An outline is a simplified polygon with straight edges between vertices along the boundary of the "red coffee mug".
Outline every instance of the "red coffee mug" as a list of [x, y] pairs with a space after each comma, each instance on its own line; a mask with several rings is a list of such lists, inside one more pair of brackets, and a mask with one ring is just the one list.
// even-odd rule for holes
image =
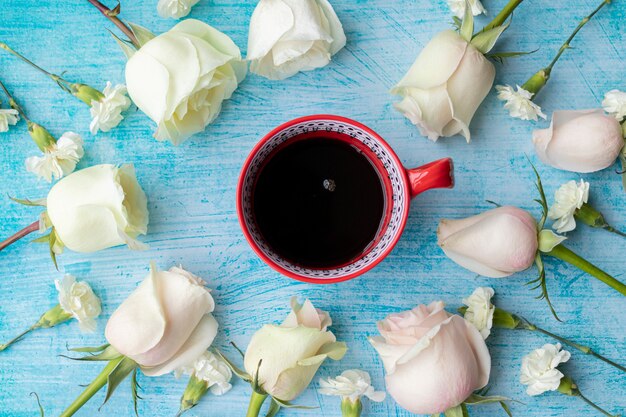
[[[258, 256], [271, 267], [282, 274], [295, 279], [311, 283], [333, 283], [348, 280], [367, 272], [384, 259], [392, 250], [400, 238], [406, 224], [411, 198], [429, 189], [438, 188], [450, 188], [454, 187], [453, 166], [451, 158], [444, 158], [414, 169], [405, 169], [390, 146], [374, 131], [362, 124], [344, 117], [329, 115], [312, 115], [290, 121], [279, 126], [262, 138], [249, 155], [244, 165], [239, 179], [237, 191], [237, 210], [239, 221], [246, 239]], [[273, 151], [282, 144], [292, 139], [313, 132], [320, 132], [330, 137], [347, 142], [367, 157], [379, 174], [384, 189], [385, 203], [384, 217], [376, 237], [358, 257], [346, 264], [330, 268], [316, 269], [295, 264], [277, 255], [267, 243], [260, 232], [255, 222], [253, 210], [253, 196], [256, 180], [263, 166], [273, 155]]]

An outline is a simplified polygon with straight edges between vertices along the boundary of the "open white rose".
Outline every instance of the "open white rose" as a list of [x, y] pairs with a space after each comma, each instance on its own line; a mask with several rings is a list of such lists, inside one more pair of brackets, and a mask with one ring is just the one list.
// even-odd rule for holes
[[168, 271], [158, 271], [152, 264], [150, 274], [125, 301], [121, 304], [108, 321], [105, 332], [108, 342], [120, 353], [136, 362], [147, 376], [159, 376], [173, 371], [195, 360], [210, 347], [217, 333], [218, 324], [211, 313], [214, 309], [214, 301], [204, 281], [181, 268], [175, 266]]
[[508, 206], [502, 206], [465, 219], [456, 220], [446, 219], [441, 220], [437, 232], [439, 245], [447, 256], [461, 266], [471, 271], [484, 276], [495, 278], [505, 277], [527, 269], [533, 264], [538, 247], [537, 228], [534, 218], [527, 212], [519, 208]]
[[95, 331], [96, 327], [96, 318], [101, 314], [101, 304], [100, 299], [96, 296], [88, 283], [84, 281], [77, 282], [74, 276], [68, 274], [61, 280], [55, 280], [55, 286], [58, 292], [59, 303], [62, 309], [73, 317], [79, 322], [79, 326], [82, 331], [89, 332]]
[[480, 333], [483, 339], [487, 339], [490, 334], [490, 331], [493, 325], [493, 318], [495, 310], [495, 306], [492, 304], [491, 300], [495, 293], [494, 289], [487, 287], [479, 287], [468, 297], [461, 301], [467, 306], [464, 316], [466, 320], [475, 326]]
[[522, 359], [520, 383], [528, 386], [527, 390], [527, 394], [531, 396], [539, 395], [547, 391], [553, 391], [557, 389], [564, 374], [557, 369], [560, 364], [566, 362], [570, 359], [571, 355], [568, 351], [561, 350], [561, 344], [546, 344], [541, 348], [535, 350]]
[[130, 58], [126, 66], [126, 80], [128, 92], [135, 104], [157, 124], [156, 140], [169, 140], [176, 145], [196, 133], [203, 131], [207, 125], [216, 119], [221, 110], [222, 102], [230, 97], [246, 74], [246, 65], [241, 59], [240, 50], [228, 36], [204, 23], [193, 19], [188, 19], [178, 24], [168, 31], [148, 41]]
[[52, 187], [47, 197], [47, 216], [56, 234], [64, 246], [76, 252], [92, 252], [127, 243], [131, 248], [140, 249], [146, 246], [135, 240], [138, 235], [147, 233], [148, 215], [146, 195], [137, 181], [133, 165], [123, 165], [119, 167], [112, 165], [102, 164], [74, 172], [61, 180]]
[[491, 89], [495, 78], [495, 67], [483, 54], [454, 31], [448, 30], [438, 34], [426, 45], [402, 80], [391, 90], [392, 94], [401, 96], [402, 100], [395, 104], [396, 108], [415, 125], [419, 128], [421, 134], [434, 141], [442, 136], [446, 137], [462, 134], [469, 143], [471, 137], [469, 127], [471, 121], [476, 111]]
[[387, 390], [400, 406], [413, 413], [420, 414], [439, 414], [462, 403], [476, 390], [485, 387], [489, 381], [491, 362], [490, 354], [483, 339], [474, 326], [457, 315], [451, 315], [444, 310], [444, 303], [440, 301], [425, 305], [420, 305], [412, 310], [390, 315], [377, 325], [381, 335], [369, 338], [371, 343], [380, 355], [386, 371]]
[[328, 0], [260, 0], [253, 13], [250, 23], [247, 60], [251, 61], [250, 71], [271, 79], [285, 79], [301, 71], [308, 71], [328, 65], [332, 56], [345, 46], [346, 40], [342, 25]]
[[533, 131], [533, 140], [536, 152], [543, 162], [553, 167], [564, 170], [582, 173], [594, 172], [608, 167], [614, 163], [624, 145], [621, 126], [615, 118], [607, 115], [600, 109], [595, 110], [573, 111], [556, 111], [553, 115], [551, 126], [546, 129], [541, 129]]
[[246, 371], [253, 377], [257, 375], [262, 388], [270, 395], [284, 401], [289, 401], [297, 397], [310, 383], [318, 369], [327, 357], [337, 361], [343, 357], [347, 349], [345, 343], [336, 341], [335, 335], [326, 328], [332, 324], [331, 319], [327, 312], [315, 309], [310, 301], [306, 300], [303, 305], [299, 305], [294, 297], [292, 301], [292, 311], [281, 325], [265, 325], [253, 335], [245, 354], [244, 363]]

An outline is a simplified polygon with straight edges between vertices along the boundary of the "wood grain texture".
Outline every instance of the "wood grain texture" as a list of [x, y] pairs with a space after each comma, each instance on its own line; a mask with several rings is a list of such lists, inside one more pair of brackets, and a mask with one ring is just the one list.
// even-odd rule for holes
[[[141, 112], [131, 111], [118, 129], [95, 137], [88, 133], [89, 114], [85, 106], [12, 57], [0, 53], [0, 76], [33, 117], [58, 135], [69, 129], [85, 135], [86, 155], [79, 167], [100, 163], [135, 163], [140, 182], [149, 196], [150, 222], [149, 251], [137, 253], [120, 247], [88, 255], [66, 253], [59, 258], [62, 269], [90, 282], [103, 300], [104, 310], [97, 334], [81, 334], [74, 322], [34, 333], [10, 350], [0, 353], [0, 416], [22, 417], [36, 415], [36, 403], [29, 393], [37, 391], [49, 416], [58, 415], [99, 371], [101, 364], [74, 362], [58, 357], [71, 347], [102, 344], [105, 319], [144, 277], [153, 258], [162, 269], [180, 263], [209, 282], [218, 305], [216, 315], [222, 329], [215, 344], [234, 356], [229, 340], [245, 347], [253, 332], [264, 323], [282, 321], [292, 295], [311, 298], [317, 307], [331, 312], [337, 337], [351, 348], [343, 361], [323, 364], [319, 376], [333, 376], [355, 366], [371, 372], [376, 387], [383, 387], [382, 364], [365, 337], [376, 333], [376, 322], [387, 314], [441, 298], [453, 309], [479, 284], [496, 288], [497, 303], [565, 336], [570, 336], [623, 364], [626, 360], [625, 298], [573, 268], [552, 260], [547, 261], [548, 283], [556, 308], [566, 322], [558, 325], [541, 302], [523, 284], [535, 275], [534, 269], [500, 281], [476, 276], [450, 262], [434, 243], [439, 218], [469, 216], [489, 207], [488, 199], [529, 209], [536, 213], [532, 174], [525, 153], [539, 166], [550, 199], [559, 184], [579, 176], [545, 167], [534, 156], [530, 139], [532, 127], [546, 127], [548, 122], [533, 124], [509, 119], [492, 91], [472, 123], [473, 142], [468, 146], [460, 136], [431, 143], [393, 108], [389, 88], [400, 79], [432, 35], [450, 26], [449, 12], [443, 0], [333, 0], [333, 4], [344, 25], [349, 42], [328, 67], [275, 83], [252, 74], [244, 81], [213, 125], [178, 148], [152, 140], [153, 125]], [[273, 127], [292, 118], [324, 111], [358, 119], [386, 138], [409, 168], [447, 155], [456, 159], [457, 188], [427, 192], [414, 202], [405, 234], [392, 254], [372, 272], [352, 281], [325, 287], [294, 282], [273, 272], [254, 255], [241, 234], [235, 212], [235, 187], [241, 164], [257, 140]], [[112, 26], [85, 1], [1, 0], [0, 38], [50, 70], [68, 71], [67, 76], [101, 88], [107, 80], [123, 82], [124, 58], [105, 29]], [[597, 108], [606, 90], [625, 87], [626, 3], [617, 0], [586, 26], [557, 67], [540, 100], [544, 110]], [[498, 50], [540, 50], [498, 66], [497, 83], [521, 83], [548, 61], [575, 23], [597, 5], [596, 0], [527, 1], [519, 9]], [[0, 340], [7, 339], [36, 320], [40, 314], [55, 303], [53, 279], [61, 277], [49, 260], [46, 248], [24, 241], [0, 253]], [[520, 357], [550, 340], [528, 333], [495, 330], [487, 342], [493, 355], [492, 391], [524, 402], [511, 405], [516, 416], [543, 417], [595, 415], [582, 401], [553, 393], [529, 399], [519, 381]], [[14, 204], [6, 196], [42, 198], [50, 187], [24, 170], [24, 158], [36, 151], [22, 125], [1, 137], [0, 236], [6, 236], [35, 220], [39, 210]], [[618, 414], [626, 408], [626, 377], [603, 363], [576, 353], [564, 367], [589, 397]], [[623, 279], [626, 254], [624, 239], [582, 226], [567, 240], [571, 248]], [[227, 33], [245, 51], [248, 24], [254, 1], [202, 0], [190, 14]], [[139, 415], [161, 417], [174, 415], [186, 381], [169, 376], [139, 379], [143, 390]], [[614, 169], [583, 176], [592, 183], [591, 201], [617, 228], [626, 229], [625, 195]], [[251, 389], [237, 381], [233, 390], [224, 397], [208, 396], [189, 416], [243, 416]], [[155, 0], [123, 3], [123, 17], [161, 33], [175, 23], [157, 17]], [[133, 410], [127, 381], [98, 415], [103, 394], [97, 396], [77, 415], [130, 416]], [[338, 401], [309, 389], [297, 402], [321, 407], [315, 411], [287, 410], [284, 416], [340, 416]], [[389, 400], [365, 405], [365, 414], [374, 417], [411, 415]], [[472, 408], [473, 417], [504, 415], [495, 405]], [[504, 0], [484, 1], [492, 16], [505, 4]]]

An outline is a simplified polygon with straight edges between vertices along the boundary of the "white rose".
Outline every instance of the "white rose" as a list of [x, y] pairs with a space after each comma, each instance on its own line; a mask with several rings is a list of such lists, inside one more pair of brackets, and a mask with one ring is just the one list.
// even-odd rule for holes
[[491, 89], [495, 78], [495, 67], [483, 54], [465, 40], [456, 32], [450, 30], [439, 33], [427, 44], [402, 80], [391, 90], [392, 94], [401, 96], [402, 101], [393, 105], [419, 129], [422, 134], [435, 142], [441, 135], [446, 137], [462, 134], [469, 143], [471, 137], [469, 127], [471, 121], [476, 111]]
[[346, 40], [342, 25], [328, 0], [260, 0], [253, 13], [250, 23], [247, 60], [251, 61], [250, 71], [271, 79], [284, 79], [294, 75], [300, 71], [308, 71], [328, 65], [332, 56], [345, 46]]
[[158, 125], [155, 137], [159, 140], [169, 140], [176, 145], [194, 134], [202, 131], [219, 115], [223, 101], [229, 98], [245, 76], [246, 64], [242, 62], [239, 49], [228, 36], [198, 20], [188, 19], [174, 26], [171, 30], [152, 39], [143, 45], [129, 60], [126, 66], [126, 79], [128, 91], [134, 103]]
[[186, 16], [191, 12], [191, 8], [197, 4], [200, 0], [159, 0], [157, 7], [157, 11], [160, 16], [164, 18], [168, 18], [179, 19]]
[[537, 154], [544, 163], [553, 167], [564, 170], [583, 173], [594, 172], [608, 167], [614, 163], [624, 145], [621, 126], [615, 118], [604, 114], [602, 110], [569, 111], [556, 111], [553, 115], [551, 126], [546, 129], [541, 129], [533, 131], [533, 140]]
[[508, 206], [504, 206], [464, 219], [455, 220], [447, 219], [442, 219], [437, 230], [438, 244], [449, 258], [466, 269], [481, 275], [494, 278], [505, 277], [527, 269], [533, 265], [538, 247], [537, 227], [534, 218], [527, 212], [519, 208]]
[[533, 396], [539, 395], [547, 391], [553, 391], [558, 389], [561, 379], [565, 376], [557, 368], [561, 363], [565, 363], [570, 359], [571, 355], [568, 351], [561, 350], [561, 344], [546, 344], [541, 348], [533, 351], [522, 359], [520, 383], [528, 385], [527, 394]]
[[136, 178], [134, 167], [130, 165], [115, 166], [103, 164], [77, 171], [62, 179], [52, 187], [47, 197], [47, 216], [58, 237], [66, 247], [77, 252], [92, 252], [126, 243], [132, 248], [143, 248], [142, 244], [134, 240], [139, 234], [147, 234], [148, 217], [147, 199]]
[[224, 361], [219, 359], [213, 352], [205, 352], [191, 364], [180, 367], [174, 371], [178, 377], [181, 374], [193, 375], [199, 380], [206, 382], [206, 385], [214, 395], [222, 395], [229, 391], [232, 387], [230, 383], [232, 376], [232, 371]]
[[105, 332], [108, 342], [120, 353], [128, 357], [140, 365], [145, 375], [152, 376], [159, 376], [173, 371], [197, 358], [210, 347], [217, 333], [218, 323], [210, 313], [215, 309], [214, 301], [203, 281], [199, 278], [181, 268], [174, 267], [167, 271], [158, 271], [153, 265], [148, 276], [126, 300], [121, 304], [108, 321]]
[[555, 193], [555, 199], [554, 204], [549, 208], [548, 217], [556, 222], [551, 226], [558, 232], [563, 233], [574, 230], [576, 226], [576, 221], [574, 217], [576, 210], [581, 208], [588, 201], [589, 193], [589, 183], [582, 180], [578, 184], [572, 180], [562, 185]]
[[299, 305], [294, 297], [292, 301], [292, 311], [281, 325], [266, 325], [254, 334], [245, 353], [244, 364], [246, 371], [254, 377], [258, 373], [258, 379], [263, 389], [272, 396], [284, 401], [290, 401], [298, 396], [310, 383], [321, 364], [327, 357], [337, 361], [343, 357], [347, 349], [345, 343], [336, 341], [335, 335], [326, 328], [332, 324], [330, 317], [327, 312], [315, 309], [310, 301], [306, 300], [303, 305]]
[[101, 304], [100, 299], [96, 296], [88, 283], [83, 281], [78, 283], [75, 277], [68, 274], [61, 280], [55, 280], [55, 286], [58, 292], [59, 303], [62, 309], [73, 317], [79, 322], [79, 326], [82, 331], [89, 332], [95, 331], [96, 327], [96, 318], [101, 314]]
[[420, 305], [412, 310], [390, 315], [377, 325], [382, 336], [370, 337], [369, 341], [381, 356], [386, 372], [387, 391], [400, 406], [415, 414], [439, 414], [462, 403], [475, 391], [487, 385], [490, 375], [491, 357], [483, 339], [476, 328], [459, 316], [448, 314], [444, 309], [444, 303], [440, 301], [425, 305]]
[[495, 306], [492, 304], [491, 300], [495, 293], [492, 288], [484, 287], [479, 287], [468, 297], [461, 301], [467, 306], [464, 316], [466, 320], [475, 326], [485, 340], [490, 335], [490, 331], [493, 325], [493, 318], [495, 310]]

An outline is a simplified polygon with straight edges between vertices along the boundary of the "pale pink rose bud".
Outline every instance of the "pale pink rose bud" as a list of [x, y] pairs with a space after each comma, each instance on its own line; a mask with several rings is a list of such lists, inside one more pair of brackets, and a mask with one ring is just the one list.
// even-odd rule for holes
[[504, 206], [464, 219], [455, 220], [445, 219], [441, 220], [438, 229], [438, 243], [448, 257], [461, 266], [471, 271], [484, 276], [495, 278], [505, 277], [527, 269], [533, 264], [538, 247], [537, 226], [533, 217], [527, 211], [511, 206]]
[[594, 172], [611, 166], [617, 158], [624, 144], [621, 126], [615, 118], [605, 114], [600, 108], [595, 110], [573, 111], [558, 111], [554, 112], [551, 126], [546, 129], [541, 129], [533, 131], [533, 141], [537, 154], [543, 162], [553, 167], [564, 170], [582, 173]]
[[451, 315], [444, 310], [444, 302], [438, 301], [427, 305], [419, 305], [412, 310], [390, 315], [377, 325], [381, 335], [369, 338], [370, 342], [380, 355], [386, 371], [386, 383], [388, 392], [400, 406], [413, 413], [430, 415], [442, 413], [466, 400], [473, 392], [486, 386], [489, 380], [491, 363], [489, 351], [482, 337], [476, 328], [458, 315]]

